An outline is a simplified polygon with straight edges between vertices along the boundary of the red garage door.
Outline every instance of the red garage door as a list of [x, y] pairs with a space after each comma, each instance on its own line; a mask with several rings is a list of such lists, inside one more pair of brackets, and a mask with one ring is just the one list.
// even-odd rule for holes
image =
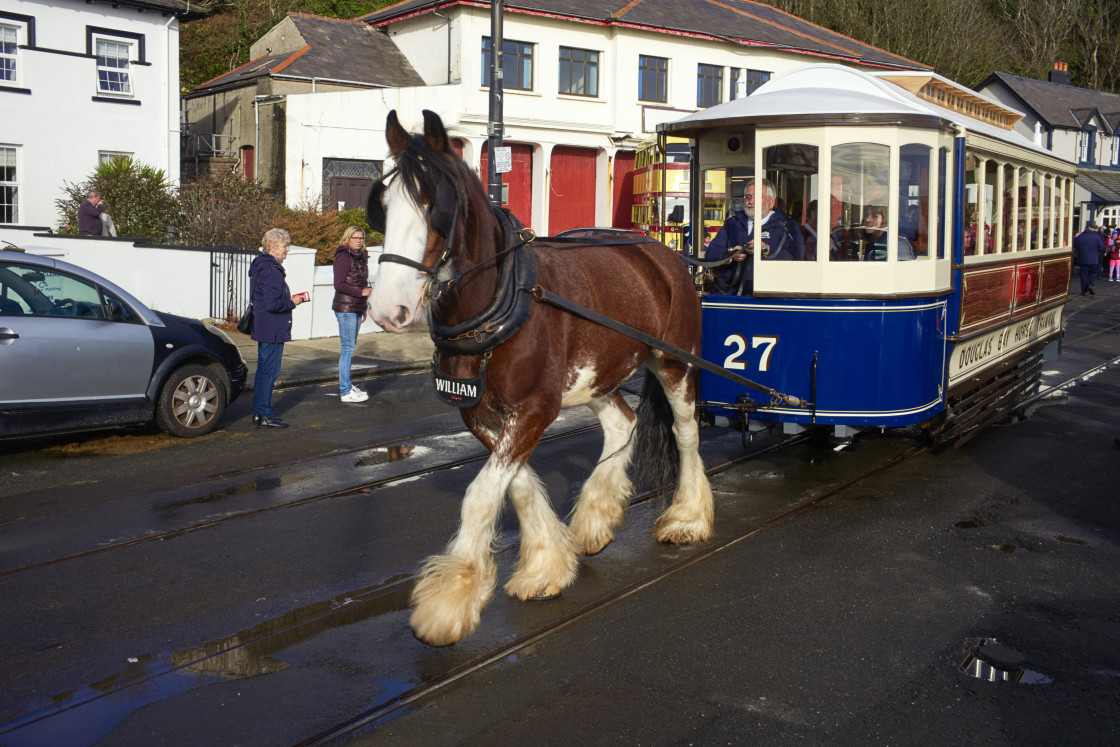
[[[512, 171], [502, 175], [503, 184], [508, 185], [508, 201], [506, 206], [526, 227], [531, 227], [532, 213], [532, 149], [529, 145], [509, 143], [504, 144], [511, 148], [512, 164]], [[480, 178], [485, 189], [488, 170], [488, 143], [483, 143], [480, 160]]]
[[613, 205], [611, 226], [619, 228], [630, 229], [632, 225], [632, 216], [635, 151], [619, 151], [615, 154], [613, 168]]
[[596, 184], [596, 151], [592, 149], [558, 146], [552, 151], [551, 164], [548, 231], [550, 236], [571, 228], [595, 226]]

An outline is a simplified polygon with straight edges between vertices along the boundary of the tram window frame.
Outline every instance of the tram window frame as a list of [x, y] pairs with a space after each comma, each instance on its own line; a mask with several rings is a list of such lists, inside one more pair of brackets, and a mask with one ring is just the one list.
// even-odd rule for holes
[[[893, 148], [890, 144], [872, 141], [852, 141], [830, 145], [829, 199], [830, 203], [829, 224], [829, 262], [864, 262], [869, 248], [878, 243], [878, 237], [873, 242], [866, 226], [874, 214], [881, 216], [887, 228], [887, 257], [897, 256], [897, 247], [891, 252], [891, 245], [897, 243], [897, 219], [893, 227], [890, 205]], [[837, 172], [837, 163], [845, 161], [859, 166], [849, 179]], [[856, 186], [854, 190], [847, 187], [850, 182]], [[837, 186], [843, 191], [837, 196]], [[869, 157], [877, 153], [878, 157]]]
[[[932, 255], [929, 248], [929, 223], [931, 187], [931, 174], [933, 166], [933, 147], [926, 143], [910, 142], [899, 145], [898, 207], [897, 229], [900, 235], [899, 239], [896, 243], [899, 252], [898, 259], [902, 261], [929, 259]], [[911, 230], [910, 214], [916, 207], [918, 211], [917, 220], [912, 223], [915, 236], [906, 235], [905, 239], [909, 241], [912, 257], [906, 258], [901, 255], [905, 247], [901, 241], [903, 229]], [[917, 167], [917, 178], [909, 171]], [[903, 172], [903, 163], [907, 164], [907, 173]], [[907, 191], [903, 195], [904, 185]]]

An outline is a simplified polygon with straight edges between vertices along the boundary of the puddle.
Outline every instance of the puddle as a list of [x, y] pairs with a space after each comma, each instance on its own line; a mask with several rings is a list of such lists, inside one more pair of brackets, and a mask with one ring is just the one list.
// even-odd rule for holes
[[184, 500], [160, 504], [158, 510], [171, 510], [193, 505], [201, 505], [219, 502], [231, 497], [253, 494], [288, 486], [302, 481], [306, 477], [299, 475], [286, 475], [279, 477], [262, 478], [234, 485], [216, 492]]
[[1090, 545], [1087, 541], [1071, 537], [1060, 535], [1056, 535], [1054, 538], [1061, 542], [1085, 546]]
[[1026, 548], [1012, 544], [1001, 544], [997, 545], [992, 545], [991, 548], [1009, 554], [1019, 554], [1028, 552]]
[[[403, 573], [380, 585], [346, 593], [293, 610], [226, 637], [172, 653], [150, 653], [128, 657], [122, 670], [79, 689], [67, 691], [25, 706], [17, 712], [5, 715], [0, 727], [0, 742], [7, 747], [49, 744], [88, 745], [99, 741], [129, 715], [141, 708], [210, 683], [251, 678], [285, 670], [290, 667], [281, 654], [286, 649], [309, 640], [326, 631], [383, 615], [408, 609], [413, 577]], [[417, 683], [386, 682], [387, 689], [378, 699], [391, 698]]]
[[970, 638], [965, 641], [965, 651], [950, 658], [961, 672], [975, 678], [992, 682], [1009, 682], [1034, 685], [1052, 683], [1052, 679], [1045, 675], [1029, 669], [1021, 668], [1020, 664], [1026, 661], [1026, 655], [1002, 645], [995, 638]]
[[354, 465], [360, 467], [380, 465], [403, 460], [409, 458], [412, 454], [416, 447], [413, 445], [398, 445], [382, 448], [374, 449], [359, 457]]
[[953, 525], [958, 528], [965, 528], [967, 529], [983, 527], [985, 523], [977, 519], [971, 519], [969, 520], [963, 520]]

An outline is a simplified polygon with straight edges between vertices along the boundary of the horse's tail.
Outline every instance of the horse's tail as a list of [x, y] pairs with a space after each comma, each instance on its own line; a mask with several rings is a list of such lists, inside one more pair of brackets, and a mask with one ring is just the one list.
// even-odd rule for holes
[[675, 491], [679, 480], [680, 466], [680, 457], [673, 431], [673, 413], [661, 383], [653, 373], [647, 370], [642, 393], [642, 399], [637, 411], [636, 439], [633, 461], [638, 482], [645, 482], [652, 494], [667, 498]]

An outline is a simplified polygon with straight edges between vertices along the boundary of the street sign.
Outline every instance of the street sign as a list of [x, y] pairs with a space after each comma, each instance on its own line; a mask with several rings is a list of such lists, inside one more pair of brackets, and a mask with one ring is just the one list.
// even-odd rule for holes
[[498, 147], [494, 149], [495, 159], [495, 173], [507, 173], [512, 171], [512, 151], [511, 147]]

